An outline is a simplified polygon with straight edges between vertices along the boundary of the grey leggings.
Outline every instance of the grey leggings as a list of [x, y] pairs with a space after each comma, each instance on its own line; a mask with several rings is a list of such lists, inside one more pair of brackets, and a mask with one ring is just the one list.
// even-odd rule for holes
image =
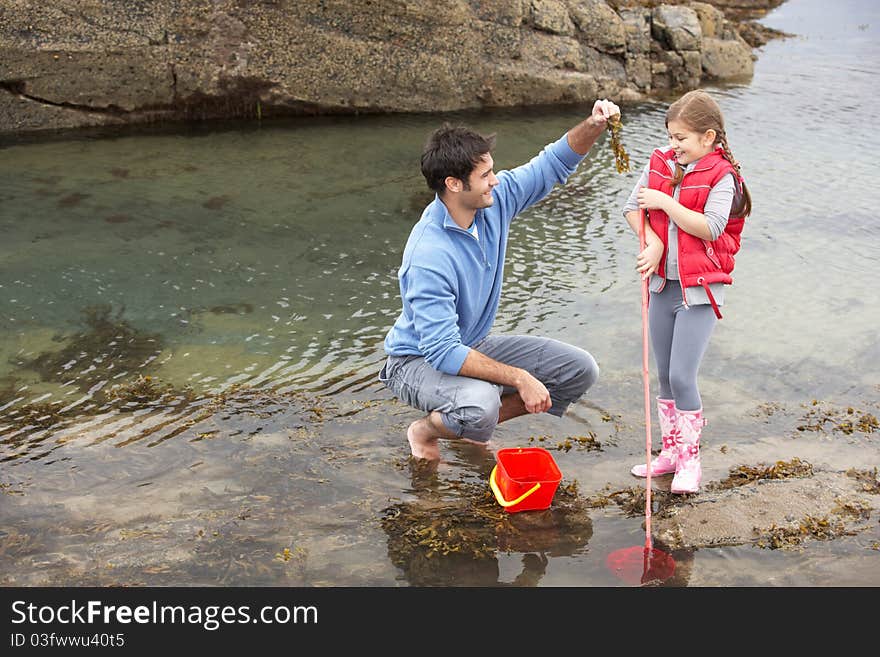
[[667, 280], [662, 292], [650, 294], [649, 311], [650, 334], [658, 373], [660, 398], [674, 400], [677, 409], [690, 411], [701, 410], [702, 404], [697, 383], [698, 370], [717, 319], [710, 304], [684, 306], [679, 280]]

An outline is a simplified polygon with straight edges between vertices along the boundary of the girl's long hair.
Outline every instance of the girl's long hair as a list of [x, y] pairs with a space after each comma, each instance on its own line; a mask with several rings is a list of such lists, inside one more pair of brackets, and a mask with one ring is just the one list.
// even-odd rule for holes
[[[673, 120], [682, 122], [692, 131], [702, 134], [711, 129], [716, 132], [716, 143], [722, 147], [724, 157], [733, 165], [736, 172], [741, 193], [735, 195], [734, 205], [731, 209], [731, 217], [746, 217], [750, 214], [752, 206], [750, 194], [742, 178], [740, 171], [741, 167], [733, 155], [727, 139], [722, 112], [716, 101], [707, 92], [700, 90], [694, 90], [687, 93], [670, 105], [666, 113], [666, 125]], [[676, 186], [681, 182], [685, 170], [676, 162], [676, 173], [672, 182]]]

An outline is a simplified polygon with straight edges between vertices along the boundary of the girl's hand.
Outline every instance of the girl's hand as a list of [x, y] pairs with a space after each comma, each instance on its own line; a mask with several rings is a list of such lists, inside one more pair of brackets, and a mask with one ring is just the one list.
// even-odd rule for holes
[[661, 191], [652, 189], [646, 187], [641, 187], [637, 195], [639, 208], [646, 209], [660, 209], [668, 212], [665, 206], [673, 198]]
[[637, 264], [636, 269], [641, 274], [643, 279], [646, 278], [658, 270], [660, 260], [663, 253], [663, 245], [660, 240], [649, 242], [645, 249], [637, 255]]

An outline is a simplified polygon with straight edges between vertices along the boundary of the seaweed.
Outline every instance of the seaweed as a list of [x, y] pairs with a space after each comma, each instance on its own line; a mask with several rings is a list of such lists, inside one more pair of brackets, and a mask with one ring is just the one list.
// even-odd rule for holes
[[757, 480], [799, 478], [809, 477], [813, 475], [813, 469], [812, 464], [795, 457], [788, 462], [780, 460], [771, 466], [760, 464], [756, 466], [741, 465], [731, 469], [728, 477], [718, 482], [712, 482], [706, 486], [706, 490], [719, 490], [735, 488]]
[[859, 470], [852, 468], [846, 471], [847, 476], [854, 478], [862, 484], [862, 490], [872, 494], [880, 494], [880, 476], [878, 476], [878, 468], [874, 466], [873, 470]]
[[189, 403], [197, 397], [191, 388], [187, 387], [182, 391], [177, 391], [171, 384], [161, 383], [155, 377], [147, 375], [138, 375], [135, 379], [112, 386], [105, 394], [108, 401], [122, 404], [128, 409], [150, 407], [183, 399]]
[[500, 506], [485, 483], [458, 481], [444, 482], [443, 493], [436, 489], [436, 479], [434, 490], [422, 489], [418, 501], [394, 504], [382, 510], [381, 524], [388, 536], [388, 554], [394, 564], [404, 570], [413, 584], [449, 583], [449, 570], [464, 571], [472, 578], [487, 574], [480, 563], [492, 563], [499, 552], [552, 552], [569, 555], [584, 546], [592, 535], [592, 523], [587, 511], [590, 506], [578, 495], [576, 481], [558, 488], [550, 508], [510, 514]]
[[630, 171], [630, 163], [629, 156], [622, 144], [621, 136], [622, 126], [621, 118], [619, 114], [615, 114], [609, 118], [607, 122], [611, 133], [610, 144], [615, 157], [615, 163], [618, 174]]
[[[644, 515], [646, 502], [646, 490], [642, 487], [630, 487], [607, 493], [599, 493], [589, 498], [589, 505], [596, 507], [605, 507], [612, 503], [618, 506], [628, 518]], [[652, 490], [652, 512], [659, 515], [665, 513], [669, 507], [676, 505], [676, 497], [668, 491], [658, 490]]]
[[866, 434], [870, 434], [880, 429], [880, 422], [875, 415], [863, 410], [858, 410], [851, 406], [842, 409], [831, 407], [826, 403], [814, 399], [810, 404], [809, 410], [804, 418], [803, 424], [797, 426], [798, 431], [826, 432], [826, 426], [830, 426], [831, 432], [840, 432], [846, 435], [850, 435], [857, 431]]
[[2, 421], [9, 424], [17, 430], [40, 430], [49, 428], [60, 422], [62, 415], [59, 410], [59, 403], [48, 403], [42, 402], [22, 405], [9, 410], [2, 415]]
[[36, 371], [44, 381], [75, 384], [81, 391], [87, 391], [108, 378], [111, 370], [120, 371], [137, 370], [147, 362], [149, 357], [161, 351], [163, 344], [162, 335], [137, 330], [122, 318], [124, 308], [120, 308], [114, 315], [111, 305], [100, 304], [85, 307], [82, 311], [83, 321], [88, 329], [68, 338], [58, 336], [57, 341], [65, 341], [66, 345], [62, 350], [44, 352], [32, 359], [20, 362], [21, 367]]
[[758, 547], [770, 549], [782, 549], [800, 546], [806, 538], [813, 538], [819, 540], [829, 540], [843, 536], [854, 535], [854, 531], [848, 530], [843, 522], [830, 520], [826, 517], [818, 518], [808, 515], [796, 524], [781, 526], [774, 524], [765, 529], [754, 528], [757, 538], [755, 543]]
[[[547, 449], [554, 449], [559, 451], [568, 452], [574, 448], [585, 451], [602, 451], [602, 444], [596, 438], [596, 433], [590, 430], [587, 435], [579, 436], [568, 436], [554, 446], [548, 446]], [[528, 443], [541, 442], [545, 442], [551, 437], [544, 435], [539, 436], [529, 436]]]

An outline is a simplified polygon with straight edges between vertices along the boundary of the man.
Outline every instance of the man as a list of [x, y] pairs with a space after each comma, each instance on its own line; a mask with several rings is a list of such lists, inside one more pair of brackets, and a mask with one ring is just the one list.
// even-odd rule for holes
[[428, 185], [437, 194], [409, 234], [398, 273], [403, 309], [383, 342], [388, 358], [378, 377], [402, 401], [428, 414], [409, 425], [407, 436], [413, 457], [438, 462], [440, 458], [439, 439], [460, 439], [486, 445], [498, 423], [528, 413], [549, 413], [558, 417], [598, 379], [598, 367], [593, 357], [582, 349], [545, 337], [489, 335], [499, 304], [509, 228], [513, 218], [567, 180], [607, 126], [607, 119], [620, 111], [614, 103], [604, 99], [595, 101], [591, 115], [522, 166], [495, 174], [493, 158], [494, 135], [484, 137], [464, 127], [442, 126], [431, 135], [422, 154], [421, 169]]

